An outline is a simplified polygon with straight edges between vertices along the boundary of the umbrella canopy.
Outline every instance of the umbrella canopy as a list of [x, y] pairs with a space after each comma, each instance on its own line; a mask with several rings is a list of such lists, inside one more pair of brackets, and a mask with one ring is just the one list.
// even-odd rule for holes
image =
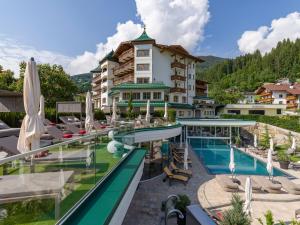
[[168, 117], [168, 111], [167, 102], [165, 102], [164, 116], [164, 120], [165, 118], [167, 121]]
[[273, 153], [274, 149], [274, 145], [273, 138], [270, 138], [270, 149]]
[[42, 94], [40, 97], [40, 106], [39, 115], [42, 121], [44, 122], [45, 118], [44, 102], [44, 97]]
[[117, 115], [116, 110], [117, 112], [116, 107], [116, 102], [114, 98], [113, 100], [112, 115], [111, 119], [111, 123], [115, 122], [117, 119]]
[[23, 93], [24, 107], [26, 114], [23, 120], [19, 136], [17, 147], [19, 151], [23, 153], [32, 150], [40, 148], [40, 139], [41, 135], [45, 132], [45, 128], [41, 119], [39, 115], [39, 108], [41, 92], [40, 89], [40, 82], [35, 62], [32, 58], [27, 64], [24, 76]]
[[272, 152], [271, 147], [268, 151], [267, 160], [267, 167], [266, 167], [270, 177], [273, 175], [273, 171], [272, 158]]
[[249, 215], [250, 215], [252, 210], [251, 206], [252, 194], [252, 185], [251, 178], [249, 177], [247, 177], [245, 185], [245, 195], [244, 212]]
[[86, 97], [86, 112], [85, 125], [85, 129], [87, 133], [90, 133], [92, 130], [94, 123], [92, 108], [92, 100], [90, 92], [87, 92]]
[[147, 109], [146, 114], [146, 118], [145, 118], [147, 122], [150, 122], [150, 100], [148, 100], [147, 103]]
[[258, 146], [257, 140], [257, 136], [258, 135], [254, 134], [254, 147], [257, 148]]
[[296, 140], [293, 136], [292, 140], [292, 144], [291, 148], [295, 151], [297, 147], [296, 144]]
[[229, 168], [232, 174], [234, 173], [235, 169], [234, 154], [234, 150], [231, 146], [230, 153], [230, 159]]
[[188, 170], [188, 142], [186, 141], [185, 149], [184, 154], [184, 169], [187, 170]]

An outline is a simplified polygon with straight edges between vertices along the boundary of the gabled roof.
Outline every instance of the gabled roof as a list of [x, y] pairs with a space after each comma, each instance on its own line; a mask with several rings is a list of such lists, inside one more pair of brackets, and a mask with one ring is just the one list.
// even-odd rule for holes
[[111, 88], [112, 91], [119, 90], [124, 90], [141, 89], [169, 89], [169, 87], [162, 83], [125, 83], [118, 85]]

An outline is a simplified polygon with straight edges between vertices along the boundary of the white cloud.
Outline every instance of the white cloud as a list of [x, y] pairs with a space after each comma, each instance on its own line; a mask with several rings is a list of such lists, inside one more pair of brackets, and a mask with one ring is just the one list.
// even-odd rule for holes
[[34, 57], [38, 63], [42, 63], [59, 64], [67, 67], [71, 61], [71, 57], [66, 56], [62, 54], [44, 50], [38, 50], [31, 46], [24, 45], [19, 43], [12, 39], [10, 39], [4, 36], [0, 36], [0, 63], [5, 69], [9, 69], [15, 72], [17, 77], [19, 73], [19, 63], [22, 61], [27, 61], [29, 58]]
[[[195, 49], [199, 41], [202, 41], [204, 37], [204, 26], [208, 21], [210, 15], [208, 11], [208, 0], [153, 0], [149, 1], [141, 0], [136, 0], [137, 14], [145, 25], [146, 24], [148, 34], [158, 42], [164, 44], [180, 44], [191, 51]], [[139, 36], [142, 31], [142, 24], [134, 23], [130, 20], [124, 23], [119, 23], [115, 34], [107, 38], [106, 43], [98, 43], [96, 53], [86, 52], [72, 60], [68, 69], [72, 74], [85, 72], [96, 66], [99, 59], [107, 53], [118, 46], [121, 41], [131, 40]]]
[[278, 42], [288, 38], [293, 41], [300, 37], [300, 12], [295, 12], [289, 14], [285, 17], [273, 20], [270, 27], [264, 26], [259, 27], [257, 30], [251, 31], [245, 31], [242, 35], [238, 42], [239, 50], [243, 53], [251, 53], [256, 50], [260, 50], [264, 54], [271, 51], [276, 46]]
[[[147, 27], [147, 33], [159, 43], [164, 44], [180, 44], [190, 51], [194, 51], [198, 43], [204, 39], [204, 28], [210, 17], [208, 0], [153, 0], [149, 1], [141, 0], [136, 0], [137, 15]], [[140, 35], [142, 31], [142, 24], [133, 22], [129, 20], [126, 22], [117, 24], [116, 33], [106, 39], [107, 40], [96, 45], [96, 51], [92, 52], [86, 51], [82, 54], [75, 57], [66, 56], [62, 54], [49, 51], [38, 50], [33, 47], [23, 45], [6, 38], [0, 38], [0, 65], [18, 72], [18, 65], [20, 61], [27, 60], [32, 56], [36, 58], [38, 62], [54, 64], [60, 64], [64, 66], [65, 70], [71, 74], [85, 73], [96, 67], [100, 59], [113, 49], [116, 49], [120, 42], [134, 39]]]

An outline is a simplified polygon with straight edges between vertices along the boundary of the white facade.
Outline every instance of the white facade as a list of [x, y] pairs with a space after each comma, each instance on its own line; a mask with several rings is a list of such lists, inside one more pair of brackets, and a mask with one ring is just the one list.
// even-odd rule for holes
[[274, 100], [273, 99], [273, 104], [284, 104], [285, 106], [286, 102], [287, 92], [285, 91], [272, 91], [272, 97]]

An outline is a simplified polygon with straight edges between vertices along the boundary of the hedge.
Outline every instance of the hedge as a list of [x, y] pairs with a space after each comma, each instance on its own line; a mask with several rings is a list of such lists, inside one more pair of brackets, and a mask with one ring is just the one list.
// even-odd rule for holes
[[268, 124], [283, 128], [292, 131], [296, 132], [300, 132], [300, 117], [298, 116], [276, 116], [256, 115], [234, 115], [224, 114], [220, 117], [228, 119], [235, 119], [250, 120], [254, 120], [254, 121]]

